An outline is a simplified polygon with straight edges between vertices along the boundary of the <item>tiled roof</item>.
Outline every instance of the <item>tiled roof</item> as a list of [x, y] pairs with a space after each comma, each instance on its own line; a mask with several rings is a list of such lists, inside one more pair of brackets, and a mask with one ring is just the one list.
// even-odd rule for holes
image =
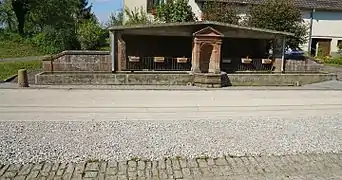
[[[317, 9], [334, 10], [338, 10], [342, 11], [342, 0], [294, 0], [295, 5], [302, 8]], [[264, 0], [196, 0], [199, 2], [212, 1], [229, 2], [233, 3], [250, 4], [260, 4], [266, 1]]]

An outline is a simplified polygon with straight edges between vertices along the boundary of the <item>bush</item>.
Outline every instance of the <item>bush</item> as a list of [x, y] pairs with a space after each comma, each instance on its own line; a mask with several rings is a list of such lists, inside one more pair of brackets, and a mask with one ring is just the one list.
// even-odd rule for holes
[[21, 43], [25, 42], [25, 39], [21, 36], [19, 34], [15, 33], [5, 30], [3, 30], [0, 34], [0, 41], [9, 41], [17, 43]]
[[342, 56], [338, 56], [338, 57], [331, 58], [325, 63], [330, 64], [342, 65]]
[[188, 22], [195, 21], [196, 19], [195, 15], [192, 11], [192, 7], [188, 4], [188, 0], [170, 0], [165, 2], [167, 3], [163, 3], [156, 8], [156, 18], [158, 21], [167, 23], [174, 22]]
[[230, 4], [226, 3], [211, 1], [207, 1], [209, 2], [205, 2], [203, 6], [203, 18], [204, 20], [221, 22], [226, 23], [234, 24], [238, 24], [240, 18], [237, 15], [235, 8], [233, 8]]
[[0, 58], [14, 58], [19, 57], [34, 56], [41, 55], [41, 54], [31, 43], [26, 37], [26, 39], [15, 33], [12, 33], [5, 30], [0, 35]]
[[71, 28], [59, 29], [58, 30], [48, 26], [44, 28], [43, 32], [39, 33], [32, 38], [32, 43], [37, 47], [43, 52], [47, 54], [53, 54], [58, 53], [65, 50], [78, 49], [79, 49], [79, 45], [75, 34], [74, 29]]
[[110, 17], [109, 15], [109, 19], [106, 23], [105, 26], [108, 28], [114, 26], [122, 26], [123, 24], [123, 20], [124, 12], [120, 10], [120, 11], [113, 13], [111, 13]]
[[146, 13], [142, 7], [139, 8], [141, 9], [135, 8], [132, 10], [131, 10], [127, 8], [125, 9], [124, 13], [127, 17], [127, 21], [124, 22], [124, 25], [134, 25], [147, 24], [151, 24], [152, 22], [148, 17], [147, 13]]
[[106, 43], [106, 38], [108, 35], [107, 31], [101, 28], [99, 24], [94, 21], [90, 20], [89, 20], [80, 24], [77, 34], [77, 38], [80, 44], [81, 49], [84, 50], [94, 50], [102, 46]]
[[342, 42], [339, 42], [338, 47], [337, 45], [338, 50], [338, 54], [342, 56]]

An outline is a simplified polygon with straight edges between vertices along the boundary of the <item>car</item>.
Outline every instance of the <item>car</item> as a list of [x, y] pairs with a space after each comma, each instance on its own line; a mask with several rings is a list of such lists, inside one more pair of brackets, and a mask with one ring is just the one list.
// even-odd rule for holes
[[301, 49], [295, 48], [289, 48], [287, 49], [286, 49], [285, 53], [285, 57], [286, 59], [301, 60], [305, 60], [304, 50], [303, 52]]
[[285, 51], [285, 55], [289, 55], [293, 56], [291, 55], [298, 56], [304, 56], [304, 51], [300, 50], [302, 49], [295, 48], [291, 49], [293, 48], [289, 48]]

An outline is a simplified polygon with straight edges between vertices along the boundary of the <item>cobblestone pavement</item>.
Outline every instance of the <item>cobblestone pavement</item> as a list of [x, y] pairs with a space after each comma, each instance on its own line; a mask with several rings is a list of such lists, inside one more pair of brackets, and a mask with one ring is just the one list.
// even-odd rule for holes
[[279, 156], [235, 157], [225, 157], [213, 159], [204, 157], [195, 159], [169, 158], [157, 161], [145, 161], [137, 159], [119, 162], [91, 161], [76, 164], [72, 163], [49, 163], [16, 165], [0, 165], [0, 179], [96, 179], [342, 179], [342, 154], [324, 153], [326, 154], [303, 154]]

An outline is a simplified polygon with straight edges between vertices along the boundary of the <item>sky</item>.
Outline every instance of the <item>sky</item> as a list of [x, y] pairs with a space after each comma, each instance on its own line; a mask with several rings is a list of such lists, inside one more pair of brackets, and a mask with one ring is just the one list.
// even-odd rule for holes
[[89, 3], [92, 3], [93, 5], [92, 11], [95, 12], [96, 15], [101, 22], [105, 22], [109, 19], [108, 18], [112, 11], [113, 12], [117, 11], [118, 9], [122, 9], [123, 5], [123, 0], [89, 0]]

